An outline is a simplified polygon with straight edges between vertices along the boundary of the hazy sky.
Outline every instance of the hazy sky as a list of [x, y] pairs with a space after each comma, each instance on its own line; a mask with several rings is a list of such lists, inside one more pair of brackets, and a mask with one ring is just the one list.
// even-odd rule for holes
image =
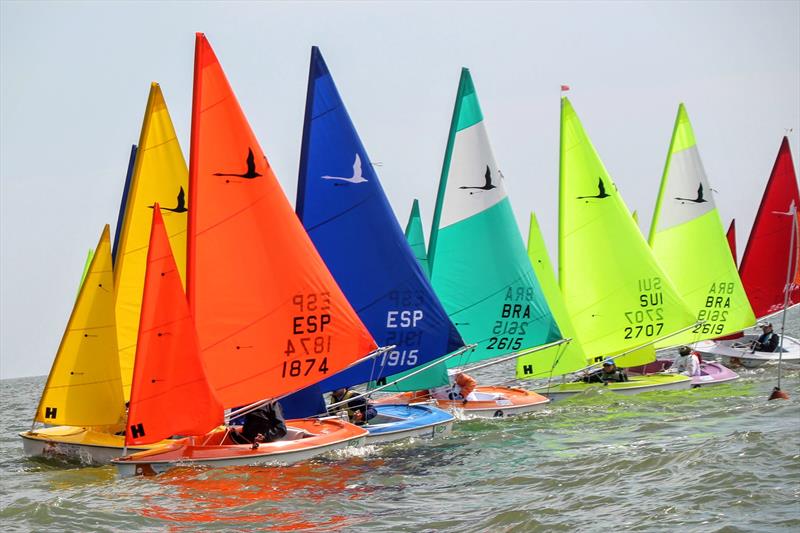
[[638, 210], [645, 231], [649, 226], [678, 102], [686, 103], [702, 157], [725, 223], [736, 216], [742, 250], [785, 128], [795, 128], [789, 136], [796, 162], [800, 121], [800, 2], [557, 2], [543, 3], [357, 2], [293, 3], [17, 2], [0, 2], [0, 291], [0, 377], [47, 374], [73, 304], [87, 249], [95, 244], [104, 223], [115, 224], [130, 145], [137, 141], [150, 82], [160, 81], [187, 159], [195, 30], [206, 33], [288, 197], [294, 204], [310, 46], [320, 46], [371, 159], [383, 163], [377, 170], [396, 213], [404, 225], [414, 197], [420, 198], [425, 226], [430, 224], [460, 67], [471, 67], [496, 157], [523, 232], [526, 237], [529, 211], [536, 210], [553, 259], [556, 252], [558, 169], [559, 85], [570, 84], [569, 96], [629, 207]]

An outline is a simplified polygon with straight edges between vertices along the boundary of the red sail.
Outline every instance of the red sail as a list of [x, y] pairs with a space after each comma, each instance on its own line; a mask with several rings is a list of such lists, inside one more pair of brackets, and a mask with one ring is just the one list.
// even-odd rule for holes
[[738, 262], [736, 243], [736, 236], [735, 219], [732, 219], [726, 235], [727, 239], [732, 255], [735, 266]]
[[[788, 213], [792, 206], [800, 207], [800, 196], [788, 140], [784, 137], [768, 182], [741, 262], [740, 273], [746, 291], [756, 316], [760, 318], [779, 311], [783, 309], [791, 234], [792, 217], [780, 213]], [[789, 307], [800, 302], [800, 286], [796, 283], [797, 271], [797, 260], [795, 260], [795, 275], [789, 289]], [[793, 256], [798, 257], [796, 248]]]
[[327, 269], [286, 198], [243, 113], [214, 52], [203, 34], [197, 34], [196, 43], [191, 142], [187, 293], [194, 314], [202, 355], [208, 370], [209, 380], [226, 408], [295, 392], [340, 370], [377, 348], [375, 343]]
[[223, 408], [208, 383], [199, 351], [195, 329], [183, 288], [179, 271], [172, 253], [159, 206], [155, 203], [147, 260], [144, 289], [126, 434], [127, 445], [149, 444], [176, 435], [203, 435], [223, 422]]

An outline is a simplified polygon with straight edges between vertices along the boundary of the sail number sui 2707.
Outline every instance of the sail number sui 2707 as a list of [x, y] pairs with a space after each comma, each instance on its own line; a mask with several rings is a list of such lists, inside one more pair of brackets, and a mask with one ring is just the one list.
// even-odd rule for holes
[[330, 334], [326, 334], [326, 329], [330, 326], [331, 322], [329, 293], [294, 294], [292, 301], [296, 313], [292, 318], [292, 336], [287, 339], [285, 354], [288, 359], [283, 361], [282, 370], [282, 377], [294, 377], [307, 376], [313, 372], [327, 374], [329, 370], [327, 356], [331, 352], [332, 344], [332, 338]]
[[623, 312], [629, 326], [624, 328], [624, 339], [636, 339], [642, 337], [652, 337], [660, 335], [664, 327], [663, 316], [663, 301], [662, 280], [658, 277], [638, 279], [639, 297], [639, 308]]

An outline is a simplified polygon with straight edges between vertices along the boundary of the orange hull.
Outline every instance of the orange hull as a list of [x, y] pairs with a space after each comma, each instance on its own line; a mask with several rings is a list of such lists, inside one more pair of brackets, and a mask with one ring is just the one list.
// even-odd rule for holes
[[365, 429], [337, 419], [302, 419], [287, 421], [288, 435], [279, 441], [261, 444], [255, 450], [251, 445], [234, 444], [230, 437], [228, 428], [215, 430], [204, 437], [189, 437], [177, 441], [172, 446], [133, 454], [112, 461], [122, 476], [156, 474], [178, 465], [192, 465], [217, 467], [262, 464], [288, 464], [304, 460], [335, 449], [363, 445], [367, 434]]
[[474, 392], [478, 397], [487, 396], [487, 398], [474, 401], [432, 399], [426, 391], [420, 391], [404, 393], [387, 397], [377, 401], [377, 403], [416, 403], [430, 401], [435, 401], [438, 408], [450, 411], [462, 411], [467, 417], [497, 418], [518, 415], [542, 408], [549, 403], [549, 399], [537, 393], [518, 388], [491, 386], [481, 386], [476, 388]]

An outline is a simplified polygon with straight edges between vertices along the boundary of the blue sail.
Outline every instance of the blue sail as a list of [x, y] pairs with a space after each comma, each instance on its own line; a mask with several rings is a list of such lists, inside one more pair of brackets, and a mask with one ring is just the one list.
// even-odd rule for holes
[[125, 207], [127, 204], [127, 198], [129, 193], [131, 180], [137, 151], [137, 145], [132, 145], [130, 153], [128, 166], [121, 201], [113, 244], [112, 251], [112, 264], [115, 264], [120, 235], [125, 213]]
[[464, 342], [439, 301], [413, 253], [385, 195], [374, 169], [346, 110], [318, 47], [312, 47], [296, 207], [297, 213], [322, 257], [347, 298], [379, 345], [397, 345], [394, 350], [330, 377], [319, 384], [322, 392], [380, 379], [413, 368], [461, 348]]

